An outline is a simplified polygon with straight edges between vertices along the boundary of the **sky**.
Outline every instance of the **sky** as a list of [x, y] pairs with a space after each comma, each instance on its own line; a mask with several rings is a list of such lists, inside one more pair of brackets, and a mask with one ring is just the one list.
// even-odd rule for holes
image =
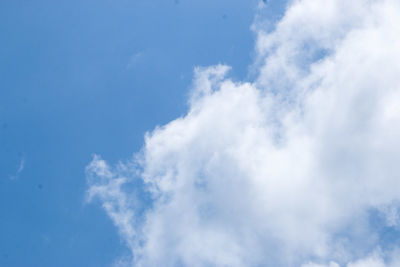
[[218, 1], [176, 0], [167, 1], [139, 0], [54, 2], [55, 1], [4, 1], [0, 3], [0, 78], [0, 266], [228, 266], [375, 267], [400, 265], [400, 179], [399, 175], [400, 129], [400, 3], [395, 0], [366, 0]]

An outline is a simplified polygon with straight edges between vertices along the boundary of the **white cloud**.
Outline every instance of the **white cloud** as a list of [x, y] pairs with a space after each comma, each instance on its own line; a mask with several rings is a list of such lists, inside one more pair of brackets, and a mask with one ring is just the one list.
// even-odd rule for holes
[[139, 52], [138, 52], [132, 55], [130, 58], [126, 68], [128, 69], [131, 68], [137, 64], [141, 59], [142, 57], [143, 59], [144, 53], [143, 51]]
[[18, 179], [18, 178], [23, 170], [24, 170], [25, 166], [25, 156], [23, 156], [20, 161], [18, 167], [18, 168], [15, 175], [11, 175], [8, 177], [12, 180]]
[[338, 264], [334, 262], [330, 262], [330, 263], [326, 265], [324, 264], [317, 264], [313, 263], [303, 264], [302, 267], [340, 267], [339, 264]]
[[[372, 221], [375, 217], [384, 216], [387, 223], [382, 226], [397, 231], [398, 220], [397, 209], [400, 198], [399, 160], [400, 144], [400, 2], [392, 0], [330, 0], [326, 1], [299, 0], [293, 2], [272, 32], [265, 33], [259, 17], [252, 28], [258, 35], [256, 49], [258, 56], [255, 67], [259, 72], [258, 79], [249, 83], [236, 83], [226, 77], [229, 67], [220, 65], [196, 70], [189, 110], [187, 114], [147, 134], [142, 151], [129, 163], [112, 168], [96, 156], [87, 169], [89, 180], [88, 198], [98, 197], [132, 251], [134, 266], [335, 266], [394, 266], [393, 241], [384, 239]], [[379, 254], [372, 254], [380, 247]]]

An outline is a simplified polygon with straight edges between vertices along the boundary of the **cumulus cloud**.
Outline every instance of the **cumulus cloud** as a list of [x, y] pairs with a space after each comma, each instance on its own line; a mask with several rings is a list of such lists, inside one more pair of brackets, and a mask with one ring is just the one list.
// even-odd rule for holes
[[98, 198], [132, 252], [130, 263], [135, 266], [343, 266], [396, 266], [400, 261], [395, 257], [398, 243], [397, 238], [389, 238], [382, 232], [390, 232], [399, 237], [400, 169], [399, 163], [400, 138], [400, 2], [393, 0], [298, 0], [291, 3], [273, 31], [265, 30], [261, 10], [252, 28], [257, 34], [256, 50], [257, 58], [253, 67], [258, 73], [257, 78], [249, 82], [234, 82], [226, 76], [230, 67], [221, 65], [196, 69], [187, 114], [146, 134], [143, 149], [131, 160], [113, 167], [96, 155], [87, 168], [89, 199]]

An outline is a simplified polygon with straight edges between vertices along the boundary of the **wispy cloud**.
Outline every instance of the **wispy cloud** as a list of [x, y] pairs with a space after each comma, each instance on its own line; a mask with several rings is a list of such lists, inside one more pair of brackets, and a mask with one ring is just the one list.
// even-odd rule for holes
[[144, 52], [142, 51], [140, 52], [138, 52], [131, 56], [127, 65], [127, 69], [131, 68], [137, 64], [140, 59], [144, 56]]
[[10, 175], [10, 179], [12, 180], [17, 179], [20, 175], [20, 173], [24, 170], [25, 164], [25, 156], [23, 156], [20, 161], [19, 164], [18, 168], [15, 174], [14, 175]]
[[226, 76], [230, 68], [222, 65], [196, 69], [189, 109], [186, 115], [146, 134], [144, 147], [131, 162], [111, 167], [97, 155], [87, 168], [90, 199], [98, 198], [132, 252], [132, 266], [346, 266], [351, 267], [396, 266], [400, 263], [395, 242], [381, 234], [380, 228], [398, 233], [398, 211], [400, 200], [400, 186], [398, 156], [400, 149], [400, 75], [400, 2], [392, 0], [325, 0], [294, 0], [272, 32], [266, 32], [261, 14], [257, 18], [252, 28], [257, 34], [255, 67], [259, 75], [253, 82], [234, 82]]

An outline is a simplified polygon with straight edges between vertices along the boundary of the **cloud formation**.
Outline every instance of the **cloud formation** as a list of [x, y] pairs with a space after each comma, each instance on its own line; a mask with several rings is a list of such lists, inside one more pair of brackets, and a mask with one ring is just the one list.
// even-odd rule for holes
[[18, 179], [21, 173], [24, 169], [25, 165], [25, 158], [23, 155], [18, 166], [18, 168], [15, 174], [16, 175], [11, 175], [8, 177], [12, 180]]
[[265, 31], [261, 9], [252, 28], [257, 34], [257, 58], [253, 67], [259, 74], [252, 82], [234, 82], [226, 76], [230, 67], [221, 65], [196, 69], [187, 114], [146, 134], [144, 147], [131, 161], [111, 167], [97, 155], [87, 168], [89, 199], [98, 198], [132, 252], [131, 265], [140, 266], [337, 266], [398, 266], [400, 262], [397, 251], [399, 233], [400, 173], [399, 159], [400, 141], [400, 2], [393, 0], [298, 0], [291, 3], [273, 31]]

